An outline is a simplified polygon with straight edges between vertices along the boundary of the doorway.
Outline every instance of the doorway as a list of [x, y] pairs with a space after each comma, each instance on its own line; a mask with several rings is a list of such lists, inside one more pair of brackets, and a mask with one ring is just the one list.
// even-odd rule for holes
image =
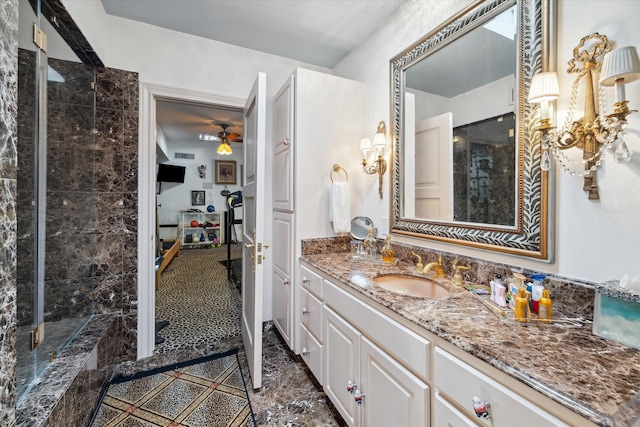
[[[245, 103], [243, 99], [219, 96], [141, 83], [140, 102], [139, 168], [139, 188], [140, 200], [138, 214], [140, 218], [147, 218], [151, 221], [139, 221], [139, 230], [138, 251], [139, 257], [138, 280], [138, 347], [137, 357], [140, 359], [151, 355], [155, 345], [155, 276], [156, 242], [156, 205], [154, 196], [157, 192], [156, 179], [156, 160], [158, 155], [157, 144], [162, 138], [157, 129], [157, 102], [169, 101], [214, 106], [231, 109], [242, 109]], [[191, 191], [201, 191], [201, 189], [188, 189], [190, 198]], [[216, 172], [211, 170], [212, 175]]]

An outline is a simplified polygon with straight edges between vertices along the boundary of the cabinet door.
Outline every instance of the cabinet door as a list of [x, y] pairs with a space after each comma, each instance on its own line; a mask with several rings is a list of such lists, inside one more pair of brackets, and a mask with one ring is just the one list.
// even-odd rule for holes
[[434, 401], [434, 426], [459, 427], [476, 427], [478, 426], [467, 418], [437, 392], [436, 391]]
[[429, 387], [390, 356], [365, 337], [361, 337], [360, 390], [364, 395], [362, 404], [361, 425], [375, 427], [400, 426], [428, 426], [430, 418], [429, 413]]
[[360, 367], [360, 333], [325, 305], [323, 309], [324, 329], [324, 389], [338, 411], [349, 426], [360, 425], [354, 395], [346, 389], [349, 382], [354, 383], [356, 388], [359, 388], [358, 382]]
[[293, 247], [293, 239], [292, 235], [293, 231], [293, 214], [289, 214], [278, 212], [274, 212], [273, 245], [273, 249], [272, 253], [274, 258], [273, 267], [274, 280], [273, 281], [273, 295], [272, 300], [273, 320], [274, 324], [281, 334], [283, 338], [290, 348], [293, 348], [292, 336], [293, 326], [293, 287], [292, 283]]
[[274, 101], [274, 158], [273, 167], [274, 171], [273, 194], [273, 209], [276, 210], [293, 212], [294, 208], [293, 173], [294, 149], [293, 151], [294, 95], [294, 76], [291, 76], [276, 95]]

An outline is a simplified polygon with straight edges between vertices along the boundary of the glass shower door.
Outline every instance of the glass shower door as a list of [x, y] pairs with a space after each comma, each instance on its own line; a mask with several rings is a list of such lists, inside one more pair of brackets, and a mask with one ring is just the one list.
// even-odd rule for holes
[[93, 90], [94, 68], [84, 64], [58, 33], [64, 30], [45, 1], [19, 0], [18, 147], [17, 212], [18, 226], [17, 303], [18, 309], [17, 354], [17, 395], [19, 401], [32, 383], [73, 338], [93, 313], [92, 295], [95, 270], [95, 192], [89, 193], [95, 186], [95, 94]]

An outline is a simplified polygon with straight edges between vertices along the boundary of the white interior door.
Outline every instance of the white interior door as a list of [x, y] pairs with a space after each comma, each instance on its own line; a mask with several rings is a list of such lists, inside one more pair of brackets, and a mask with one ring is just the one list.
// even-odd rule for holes
[[242, 337], [254, 389], [261, 388], [262, 366], [262, 326], [264, 251], [267, 247], [264, 243], [264, 207], [266, 123], [266, 74], [259, 73], [244, 108], [244, 169], [245, 177], [243, 191], [243, 240], [244, 246], [242, 258]]
[[452, 166], [453, 162], [452, 137], [453, 130], [451, 113], [445, 113], [416, 123], [415, 130], [415, 158], [420, 167], [415, 168], [415, 216], [419, 218], [437, 219], [447, 221], [453, 220], [453, 171]]

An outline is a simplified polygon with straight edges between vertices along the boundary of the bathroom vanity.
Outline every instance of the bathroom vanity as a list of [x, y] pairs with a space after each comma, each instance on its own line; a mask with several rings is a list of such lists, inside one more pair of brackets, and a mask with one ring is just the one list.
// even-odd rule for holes
[[556, 325], [529, 324], [525, 326], [500, 318], [490, 311], [469, 291], [453, 288], [450, 295], [437, 298], [413, 298], [386, 291], [374, 284], [372, 278], [384, 274], [413, 274], [414, 265], [402, 262], [387, 265], [350, 261], [348, 253], [304, 254], [300, 259], [301, 291], [300, 319], [301, 355], [349, 426], [429, 426], [633, 426], [639, 410], [640, 373], [637, 363], [640, 358], [640, 351], [593, 335], [591, 325], [569, 328]]

